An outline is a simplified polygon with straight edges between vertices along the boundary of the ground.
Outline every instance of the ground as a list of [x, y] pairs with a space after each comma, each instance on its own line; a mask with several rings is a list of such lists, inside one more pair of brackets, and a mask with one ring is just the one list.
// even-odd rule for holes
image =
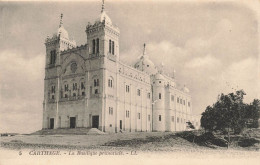
[[135, 151], [139, 153], [175, 153], [188, 155], [189, 154], [200, 156], [207, 154], [211, 154], [221, 156], [230, 157], [230, 155], [240, 157], [245, 157], [248, 155], [255, 158], [260, 157], [260, 153], [259, 150], [260, 146], [259, 142], [260, 138], [260, 129], [254, 129], [249, 136], [254, 136], [256, 142], [247, 146], [232, 145], [228, 148], [224, 146], [221, 147], [209, 142], [203, 143], [199, 141], [202, 138], [193, 138], [196, 132], [181, 132], [177, 133], [165, 132], [146, 132], [124, 133], [117, 133], [94, 135], [19, 135], [8, 137], [1, 137], [1, 149], [4, 150], [32, 150], [50, 150], [57, 149], [67, 151], [73, 150], [98, 151], [100, 150], [105, 151]]

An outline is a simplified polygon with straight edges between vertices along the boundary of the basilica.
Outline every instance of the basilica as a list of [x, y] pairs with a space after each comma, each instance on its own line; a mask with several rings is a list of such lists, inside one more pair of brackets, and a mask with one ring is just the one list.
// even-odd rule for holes
[[114, 25], [104, 9], [104, 4], [103, 2], [101, 13], [94, 22], [87, 25], [85, 30], [87, 41], [85, 45], [77, 46], [75, 41], [70, 38], [68, 33], [65, 29], [61, 18], [58, 30], [52, 37], [47, 37], [45, 41], [46, 51], [45, 76], [44, 85], [43, 118], [42, 129], [77, 128], [96, 128], [104, 132], [116, 132], [123, 131], [127, 132], [148, 131], [180, 131], [187, 130], [187, 122], [191, 122], [196, 128], [199, 128], [199, 118], [192, 114], [192, 98], [187, 87], [178, 85], [177, 84], [174, 76], [171, 77], [164, 74], [163, 68], [156, 66], [149, 58], [149, 54], [146, 53], [146, 48], [144, 43], [142, 55], [134, 65], [130, 66], [120, 61], [119, 42], [120, 31], [118, 27]]

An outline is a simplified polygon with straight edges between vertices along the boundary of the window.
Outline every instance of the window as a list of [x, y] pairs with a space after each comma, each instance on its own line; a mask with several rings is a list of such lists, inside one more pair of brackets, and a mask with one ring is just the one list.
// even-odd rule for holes
[[177, 117], [177, 123], [179, 123], [179, 117]]
[[129, 118], [130, 116], [130, 111], [126, 111], [126, 118]]
[[140, 96], [141, 94], [141, 90], [139, 89], [137, 89], [137, 95]]
[[161, 83], [161, 81], [158, 82]]
[[95, 54], [96, 53], [95, 51], [96, 47], [95, 49], [96, 42], [95, 44], [95, 39], [93, 39], [92, 42], [92, 53]]
[[99, 38], [96, 39], [96, 44], [97, 45], [96, 48], [97, 46], [96, 50], [98, 54], [99, 52]]
[[149, 67], [149, 65], [146, 66]]
[[51, 93], [55, 93], [55, 86], [52, 86], [51, 89]]
[[110, 40], [109, 41], [109, 53], [113, 55], [115, 54], [115, 45], [114, 41]]
[[114, 41], [112, 41], [112, 53], [114, 56]]
[[76, 97], [76, 93], [73, 93], [73, 96]]
[[109, 115], [113, 115], [113, 108], [111, 107], [109, 107]]
[[85, 89], [85, 87], [84, 82], [81, 82], [81, 90]]
[[147, 93], [147, 98], [150, 99], [150, 93]]
[[142, 118], [141, 117], [141, 114], [139, 112], [138, 114], [138, 119]]
[[110, 50], [112, 50], [111, 46], [112, 46], [111, 40], [109, 40], [109, 53], [113, 52]]
[[129, 93], [130, 89], [129, 85], [126, 85], [126, 92]]
[[174, 122], [174, 116], [171, 117], [172, 122]]
[[182, 99], [180, 99], [180, 104], [182, 104]]
[[159, 115], [159, 121], [161, 121], [161, 115]]
[[54, 95], [52, 95], [52, 99], [54, 99]]
[[99, 79], [97, 79], [97, 86], [99, 86]]
[[179, 97], [177, 97], [177, 103], [179, 103]]
[[85, 96], [85, 92], [82, 92], [82, 96]]
[[183, 100], [183, 104], [185, 105], [185, 100]]
[[65, 98], [68, 98], [68, 96], [69, 95], [65, 94]]
[[112, 88], [113, 86], [112, 79], [108, 79], [108, 87]]
[[148, 115], [148, 121], [150, 121], [150, 115]]
[[53, 50], [49, 53], [51, 54], [50, 59], [50, 64], [55, 64], [56, 60], [56, 50]]
[[112, 124], [110, 124], [110, 127], [112, 127]]
[[161, 93], [159, 93], [159, 99], [161, 99]]
[[95, 89], [95, 94], [98, 94], [98, 89]]
[[171, 95], [171, 101], [174, 101], [174, 95]]
[[188, 102], [188, 106], [190, 107], [190, 102]]
[[73, 91], [77, 90], [77, 83], [73, 83]]
[[68, 84], [65, 84], [64, 86], [65, 92], [67, 92], [69, 88]]
[[94, 87], [99, 86], [99, 79], [94, 79]]

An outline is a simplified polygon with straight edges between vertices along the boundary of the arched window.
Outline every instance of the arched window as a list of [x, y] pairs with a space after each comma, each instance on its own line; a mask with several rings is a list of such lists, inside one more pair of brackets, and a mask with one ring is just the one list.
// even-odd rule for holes
[[114, 41], [112, 41], [112, 53], [114, 56]]
[[73, 83], [73, 91], [76, 91], [77, 89], [77, 83]]
[[159, 93], [159, 99], [161, 99], [161, 93]]
[[81, 82], [81, 90], [84, 90], [85, 89], [85, 85], [84, 82]]
[[96, 47], [96, 52], [99, 53], [99, 38], [96, 39], [96, 43], [97, 47], [96, 45], [97, 49]]
[[70, 85], [66, 84], [64, 86], [64, 90], [66, 93], [69, 89], [69, 86]]
[[110, 77], [108, 80], [108, 87], [112, 88], [113, 86], [113, 81]]
[[51, 99], [55, 99], [55, 94], [56, 90], [55, 89], [55, 85], [52, 85], [51, 88]]
[[55, 93], [55, 87], [54, 84], [51, 88], [51, 93]]
[[94, 79], [94, 87], [99, 86], [99, 79]]
[[99, 86], [99, 79], [97, 79], [97, 86]]
[[109, 53], [113, 52], [112, 51], [112, 42], [113, 41], [109, 40]]
[[96, 44], [95, 43], [95, 39], [93, 39], [92, 42], [92, 53], [95, 54], [96, 53], [95, 51], [96, 47], [95, 49]]
[[54, 50], [53, 49], [50, 53], [50, 64], [55, 64], [56, 60], [56, 51]]

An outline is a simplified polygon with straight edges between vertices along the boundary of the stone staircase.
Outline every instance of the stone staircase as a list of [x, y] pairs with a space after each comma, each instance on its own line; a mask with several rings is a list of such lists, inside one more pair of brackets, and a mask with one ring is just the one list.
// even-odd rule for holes
[[45, 129], [37, 131], [33, 133], [30, 134], [33, 135], [99, 135], [106, 134], [106, 133], [101, 131], [96, 128], [72, 128], [74, 129], [68, 128], [61, 128], [57, 129]]

